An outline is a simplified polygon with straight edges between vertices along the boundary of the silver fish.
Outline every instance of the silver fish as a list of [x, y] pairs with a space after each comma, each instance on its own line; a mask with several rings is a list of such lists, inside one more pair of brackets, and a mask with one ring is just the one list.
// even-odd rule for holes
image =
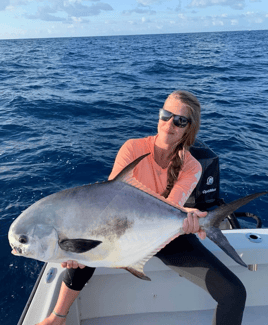
[[[175, 238], [183, 233], [183, 222], [187, 215], [183, 209], [151, 191], [137, 181], [133, 176], [133, 169], [147, 154], [137, 159], [125, 168], [114, 180], [96, 184], [83, 186], [65, 190], [44, 198], [35, 203], [23, 212], [11, 225], [8, 235], [13, 254], [42, 261], [59, 263], [69, 260], [75, 260], [80, 263], [92, 267], [123, 268], [141, 279], [150, 280], [144, 273], [143, 269], [146, 262], [160, 250]], [[207, 217], [199, 219], [200, 227], [206, 231], [208, 237], [214, 242], [239, 264], [246, 266], [224, 235], [217, 227], [225, 217], [246, 203], [268, 192], [263, 192], [250, 195], [218, 208], [208, 213]]]

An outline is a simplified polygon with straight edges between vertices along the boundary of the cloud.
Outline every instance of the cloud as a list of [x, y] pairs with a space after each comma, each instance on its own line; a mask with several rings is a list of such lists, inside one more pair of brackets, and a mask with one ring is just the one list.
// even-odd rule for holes
[[183, 14], [178, 14], [178, 17], [183, 20], [186, 20], [188, 18]]
[[91, 21], [90, 20], [79, 17], [80, 18], [76, 17], [70, 17], [64, 21], [62, 22], [65, 24], [72, 25], [72, 27], [76, 27], [74, 26], [78, 24], [80, 25], [83, 24], [87, 24]]
[[[84, 17], [95, 16], [99, 15], [103, 11], [111, 11], [114, 9], [110, 5], [102, 2], [95, 3], [89, 6], [81, 3], [81, 0], [53, 0], [52, 6], [43, 6], [39, 7], [36, 13], [31, 15], [29, 14], [25, 14], [25, 17], [29, 19], [39, 19], [43, 21], [59, 21], [68, 23], [73, 22], [72, 17], [77, 17], [75, 18]], [[79, 20], [75, 21], [79, 23]], [[80, 22], [86, 22], [85, 20]]]
[[156, 11], [148, 9], [137, 8], [135, 9], [129, 10], [125, 10], [122, 12], [124, 16], [125, 15], [130, 15], [134, 13], [135, 15], [135, 13], [140, 14], [145, 14], [152, 15], [156, 14]]
[[224, 25], [223, 21], [219, 20], [213, 20], [212, 23], [213, 26], [223, 26]]
[[27, 30], [20, 28], [13, 27], [8, 24], [9, 25], [1, 23], [0, 24], [1, 28], [0, 29], [0, 38], [2, 39], [6, 39], [26, 37], [24, 36], [27, 35]]
[[[221, 30], [223, 26], [228, 29], [228, 26], [232, 26], [240, 24], [238, 23], [240, 22], [233, 17], [227, 14], [223, 13], [224, 14], [216, 15], [211, 15], [196, 17], [187, 17], [188, 25], [195, 26], [202, 26], [208, 28], [213, 27], [219, 30]], [[185, 21], [186, 20], [181, 20], [181, 22]]]
[[100, 3], [94, 4], [90, 6], [86, 6], [81, 4], [82, 3], [75, 2], [74, 4], [68, 5], [64, 7], [64, 11], [70, 16], [81, 17], [96, 16], [100, 14], [102, 10], [103, 11], [111, 11], [114, 9], [108, 4], [104, 3]]
[[264, 19], [265, 19], [264, 15], [260, 15], [259, 13], [253, 12], [246, 12], [241, 15], [241, 17], [245, 18], [249, 23], [259, 24], [263, 23]]
[[51, 13], [56, 13], [58, 12], [49, 7], [40, 7], [42, 8], [38, 8], [38, 10], [36, 14], [34, 15], [25, 14], [24, 17], [30, 19], [39, 19], [45, 21], [65, 21], [66, 19], [67, 18], [62, 18], [55, 16], [51, 15]]
[[162, 2], [162, 0], [136, 0], [137, 2], [138, 3], [145, 6], [150, 6], [150, 5]]
[[20, 5], [26, 5], [30, 2], [27, 0], [10, 0], [11, 5], [17, 6]]
[[206, 7], [218, 5], [219, 6], [228, 6], [234, 9], [243, 9], [245, 6], [245, 0], [192, 0], [188, 7], [193, 7], [206, 8]]
[[52, 8], [48, 6], [43, 6], [45, 7], [39, 7], [37, 13], [33, 15], [27, 14], [25, 14], [25, 17], [29, 19], [39, 19], [43, 21], [63, 21], [67, 19], [63, 18], [62, 18], [50, 15], [59, 12], [54, 8]]
[[178, 11], [181, 11], [182, 7], [182, 5], [181, 0], [179, 0], [176, 8], [175, 9], [176, 13]]
[[5, 10], [7, 6], [11, 5], [10, 4], [10, 0], [0, 0], [0, 11]]
[[231, 19], [231, 25], [233, 26], [238, 25], [238, 20], [236, 19]]

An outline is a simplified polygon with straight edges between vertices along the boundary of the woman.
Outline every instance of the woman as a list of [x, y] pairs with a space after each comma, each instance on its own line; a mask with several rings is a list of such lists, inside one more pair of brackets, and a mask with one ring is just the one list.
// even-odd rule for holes
[[[201, 165], [191, 155], [188, 149], [193, 144], [200, 125], [200, 104], [194, 95], [185, 91], [177, 91], [170, 94], [159, 114], [158, 132], [156, 136], [139, 139], [128, 140], [119, 151], [109, 179], [113, 179], [125, 166], [141, 155], [150, 152], [151, 154], [142, 160], [136, 167], [133, 176], [150, 189], [182, 207], [195, 187], [201, 175]], [[213, 320], [213, 325], [241, 325], [246, 296], [245, 288], [238, 278], [201, 244], [194, 233], [198, 233], [200, 238], [204, 239], [206, 234], [199, 226], [198, 218], [205, 217], [207, 213], [194, 209], [184, 209], [189, 211], [183, 227], [186, 234], [177, 238], [155, 255], [175, 271], [207, 291], [218, 303]], [[65, 324], [65, 319], [71, 305], [85, 284], [91, 277], [95, 269], [83, 266], [74, 261], [69, 261], [61, 265], [67, 268], [57, 303], [53, 312], [47, 319], [40, 323], [40, 325], [54, 324], [59, 325]]]

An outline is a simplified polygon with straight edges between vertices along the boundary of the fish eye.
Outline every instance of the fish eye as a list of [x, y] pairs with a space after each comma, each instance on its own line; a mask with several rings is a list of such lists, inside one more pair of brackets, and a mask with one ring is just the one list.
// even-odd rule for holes
[[22, 234], [19, 238], [19, 242], [23, 244], [25, 244], [29, 241], [28, 240], [27, 236], [23, 235]]

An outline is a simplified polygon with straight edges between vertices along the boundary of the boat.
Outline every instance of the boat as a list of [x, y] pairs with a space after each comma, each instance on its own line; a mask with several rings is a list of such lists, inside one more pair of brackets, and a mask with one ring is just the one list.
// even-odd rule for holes
[[[151, 282], [140, 280], [124, 270], [119, 269], [97, 268], [93, 276], [83, 289], [70, 309], [66, 321], [66, 325], [151, 325], [176, 325], [204, 325], [211, 324], [216, 303], [207, 292], [177, 274], [164, 264], [157, 257], [153, 257], [146, 264], [144, 270], [146, 275], [151, 278]], [[242, 325], [262, 325], [267, 324], [268, 316], [268, 229], [262, 228], [261, 218], [252, 214], [235, 212], [224, 220], [220, 226], [224, 234], [246, 264], [248, 268], [239, 265], [208, 239], [201, 242], [234, 273], [240, 278], [247, 290], [247, 299]], [[64, 272], [60, 265], [55, 263], [46, 263], [43, 267], [21, 316], [18, 325], [34, 325], [42, 321], [52, 312], [57, 300]], [[198, 140], [191, 149], [193, 155], [199, 160], [203, 167], [203, 173], [199, 183], [187, 202], [187, 206], [203, 209], [212, 209], [217, 205], [225, 204], [223, 200], [219, 198], [219, 178], [218, 157], [206, 146]], [[241, 217], [254, 219], [256, 223], [246, 222], [246, 227], [242, 226]]]

